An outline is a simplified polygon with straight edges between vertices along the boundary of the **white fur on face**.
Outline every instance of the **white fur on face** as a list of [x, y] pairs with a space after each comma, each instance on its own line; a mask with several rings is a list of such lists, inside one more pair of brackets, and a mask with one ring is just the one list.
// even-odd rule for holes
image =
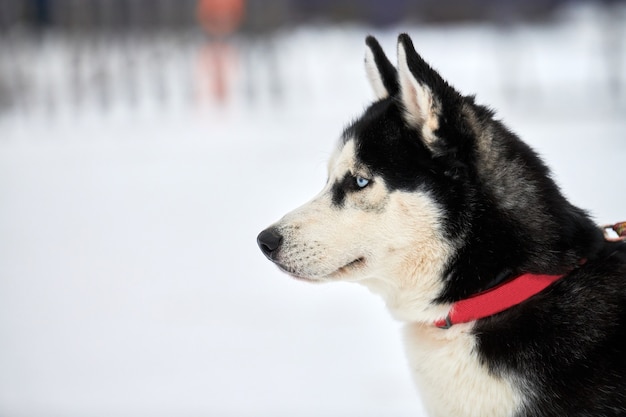
[[[453, 250], [440, 229], [441, 212], [436, 203], [426, 192], [389, 191], [381, 177], [375, 176], [356, 159], [354, 140], [350, 140], [334, 153], [329, 164], [329, 181], [323, 190], [313, 200], [288, 214], [275, 225], [284, 238], [277, 260], [286, 271], [297, 277], [316, 281], [339, 280], [358, 281], [383, 297], [392, 313], [400, 320], [432, 321], [445, 316], [446, 306], [433, 307], [432, 302], [442, 290], [442, 268]], [[332, 186], [347, 174], [369, 178], [371, 183], [362, 190], [347, 193], [342, 206], [335, 206], [332, 201]]]

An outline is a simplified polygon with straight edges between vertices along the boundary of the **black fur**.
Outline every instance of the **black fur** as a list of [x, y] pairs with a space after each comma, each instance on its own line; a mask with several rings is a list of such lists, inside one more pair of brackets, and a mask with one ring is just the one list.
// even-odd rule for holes
[[475, 329], [479, 342], [478, 354], [496, 375], [514, 374], [531, 400], [519, 416], [626, 416], [626, 301], [626, 244], [607, 243], [597, 257], [528, 301], [497, 315], [480, 321]]
[[[529, 398], [519, 416], [626, 416], [626, 244], [605, 242], [601, 232], [584, 211], [569, 203], [551, 178], [548, 169], [535, 152], [493, 117], [491, 111], [456, 91], [416, 53], [408, 35], [400, 35], [399, 42], [405, 47], [409, 69], [418, 82], [431, 88], [439, 109], [437, 142], [428, 147], [419, 130], [403, 121], [403, 107], [398, 96], [397, 74], [374, 39], [367, 39], [390, 96], [371, 105], [362, 116], [345, 130], [344, 137], [356, 139], [358, 159], [376, 174], [382, 176], [391, 190], [423, 190], [428, 192], [446, 209], [445, 230], [450, 239], [459, 241], [460, 248], [447, 267], [445, 287], [436, 302], [454, 302], [489, 288], [502, 278], [526, 272], [552, 274], [575, 270], [531, 300], [487, 319], [480, 320], [475, 329], [479, 344], [477, 353], [495, 375], [513, 375]], [[488, 130], [492, 140], [493, 164], [501, 169], [516, 167], [513, 175], [497, 179], [480, 159], [479, 133]], [[520, 200], [514, 208], [501, 202], [508, 191]]]

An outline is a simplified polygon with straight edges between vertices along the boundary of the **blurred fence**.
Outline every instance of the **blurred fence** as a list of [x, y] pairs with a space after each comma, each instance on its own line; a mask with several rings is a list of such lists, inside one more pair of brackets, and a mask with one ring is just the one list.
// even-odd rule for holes
[[[247, 0], [248, 10], [245, 29], [271, 29], [278, 25], [297, 24], [308, 21], [365, 21], [377, 25], [391, 24], [403, 21], [424, 22], [442, 22], [488, 20], [492, 21], [533, 20], [546, 20], [556, 11], [573, 0], [448, 0], [444, 2], [437, 0], [257, 0]], [[0, 28], [4, 29], [19, 25], [40, 28], [53, 27], [68, 30], [92, 30], [111, 29], [154, 30], [190, 27], [194, 25], [197, 0], [0, 0]], [[226, 4], [228, 0], [213, 0], [214, 4]]]
[[[0, 0], [0, 117], [13, 114], [25, 116], [35, 113], [72, 117], [78, 112], [92, 111], [103, 114], [164, 108], [169, 111], [186, 111], [211, 97], [214, 102], [223, 102], [233, 95], [246, 102], [252, 102], [260, 96], [259, 85], [263, 85], [267, 94], [279, 99], [285, 87], [280, 76], [283, 61], [276, 51], [276, 44], [281, 42], [277, 29], [292, 28], [302, 24], [333, 24], [351, 22], [374, 27], [400, 25], [430, 25], [454, 22], [479, 22], [498, 29], [493, 33], [504, 39], [495, 43], [493, 57], [500, 62], [502, 85], [522, 91], [532, 82], [522, 68], [526, 54], [533, 54], [526, 43], [516, 42], [515, 28], [530, 21], [543, 28], [557, 24], [571, 2], [552, 0], [505, 1], [499, 0], [454, 0], [449, 2], [396, 0], [383, 2], [375, 0], [248, 0], [245, 5], [245, 16], [237, 33], [206, 33], [201, 29], [198, 0]], [[595, 2], [587, 5], [585, 17], [570, 31], [592, 31], [591, 44], [583, 45], [582, 60], [602, 61], [576, 80], [593, 88], [604, 88], [615, 98], [623, 102], [625, 78], [626, 9], [623, 2]], [[239, 82], [233, 85], [233, 73], [239, 73]], [[266, 73], [265, 78], [258, 83], [258, 72]], [[563, 75], [573, 69], [563, 65]]]

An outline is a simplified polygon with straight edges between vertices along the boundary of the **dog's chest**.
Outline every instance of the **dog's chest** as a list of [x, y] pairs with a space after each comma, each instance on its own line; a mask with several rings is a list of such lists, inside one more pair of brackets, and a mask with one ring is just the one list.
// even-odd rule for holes
[[470, 325], [458, 325], [446, 330], [427, 325], [415, 324], [407, 324], [405, 328], [405, 345], [413, 376], [430, 417], [468, 417], [513, 416], [521, 404], [521, 397], [511, 382], [490, 373], [486, 367], [482, 365], [475, 351], [475, 339], [468, 331]]

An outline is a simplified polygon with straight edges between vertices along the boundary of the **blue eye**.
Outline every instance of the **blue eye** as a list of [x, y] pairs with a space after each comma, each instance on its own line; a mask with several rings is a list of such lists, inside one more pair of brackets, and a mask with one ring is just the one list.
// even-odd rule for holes
[[355, 179], [356, 184], [359, 188], [363, 188], [367, 186], [369, 184], [370, 180], [359, 176], [356, 176]]

